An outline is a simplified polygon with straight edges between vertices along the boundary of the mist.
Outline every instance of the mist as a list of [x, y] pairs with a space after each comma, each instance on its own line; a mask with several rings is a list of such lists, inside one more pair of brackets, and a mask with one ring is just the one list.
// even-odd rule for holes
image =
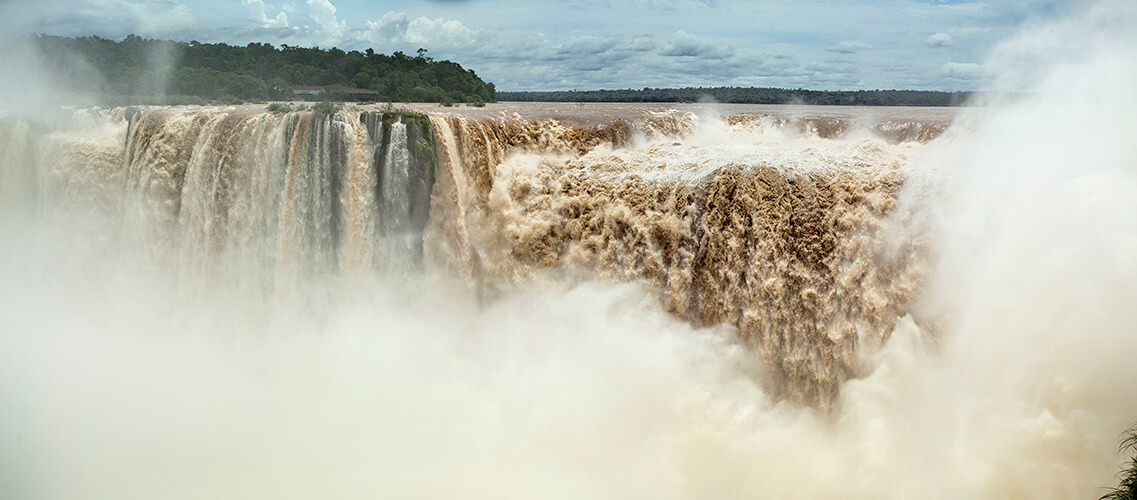
[[[1088, 498], [1116, 483], [1118, 436], [1137, 416], [1137, 160], [1137, 122], [1137, 19], [1132, 4], [1106, 2], [1026, 29], [994, 49], [986, 65], [1000, 84], [1026, 91], [1018, 103], [969, 111], [944, 136], [925, 145], [896, 146], [908, 177], [882, 238], [926, 240], [933, 255], [912, 314], [900, 317], [885, 343], [859, 352], [867, 373], [842, 383], [837, 404], [828, 412], [771, 395], [769, 368], [730, 324], [699, 328], [666, 310], [651, 285], [596, 279], [532, 280], [486, 301], [469, 292], [466, 277], [428, 266], [424, 273], [329, 273], [254, 287], [228, 274], [186, 272], [145, 229], [131, 228], [135, 200], [120, 200], [122, 181], [113, 154], [127, 139], [125, 121], [97, 119], [43, 131], [12, 120], [0, 132], [0, 480], [0, 499], [303, 498]], [[684, 142], [692, 147], [751, 140], [708, 114]], [[31, 73], [25, 82], [40, 82], [19, 107], [3, 102], [18, 117], [54, 109], [49, 75]], [[761, 135], [787, 149], [844, 147], [842, 140]], [[11, 48], [4, 64], [22, 64], [35, 56]], [[57, 154], [63, 144], [82, 143], [84, 156]], [[648, 149], [659, 145], [645, 138], [628, 147]]]

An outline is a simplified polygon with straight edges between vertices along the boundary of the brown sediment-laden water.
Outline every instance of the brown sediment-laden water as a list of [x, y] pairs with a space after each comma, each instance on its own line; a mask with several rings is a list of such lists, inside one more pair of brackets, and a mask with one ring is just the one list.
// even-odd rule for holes
[[1137, 387], [1132, 362], [1137, 239], [1133, 150], [1123, 125], [1078, 135], [1101, 116], [1058, 104], [1045, 92], [1015, 107], [970, 109], [712, 105], [587, 105], [493, 103], [482, 107], [351, 105], [327, 116], [305, 111], [270, 113], [259, 106], [80, 109], [61, 122], [11, 116], [0, 122], [0, 494], [17, 498], [693, 498], [812, 497], [1083, 498], [1108, 482], [1117, 464], [1114, 439], [1137, 409], [1121, 392]]

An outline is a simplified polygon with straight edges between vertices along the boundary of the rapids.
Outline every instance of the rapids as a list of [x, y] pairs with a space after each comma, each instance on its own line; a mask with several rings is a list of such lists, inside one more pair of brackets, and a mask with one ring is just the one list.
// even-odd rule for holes
[[[318, 118], [309, 113], [265, 113], [250, 109], [122, 109], [78, 111], [63, 131], [31, 133], [21, 121], [6, 131], [9, 152], [36, 151], [7, 178], [40, 185], [23, 190], [41, 193], [52, 214], [72, 204], [88, 218], [75, 231], [98, 227], [103, 252], [114, 252], [122, 245], [145, 249], [151, 264], [168, 268], [194, 287], [210, 287], [220, 280], [235, 282], [243, 289], [286, 293], [312, 277], [413, 269], [426, 255], [425, 272], [460, 276], [475, 296], [485, 300], [519, 289], [540, 273], [576, 274], [569, 282], [591, 278], [649, 283], [661, 296], [665, 309], [699, 326], [732, 325], [771, 369], [767, 391], [826, 409], [835, 401], [841, 381], [865, 373], [858, 360], [860, 343], [883, 344], [917, 292], [925, 269], [921, 238], [892, 245], [877, 234], [893, 210], [905, 175], [901, 164], [921, 142], [892, 143], [872, 136], [883, 124], [867, 125], [861, 138], [847, 138], [851, 125], [838, 118], [785, 118], [746, 114], [723, 120], [678, 110], [646, 111], [636, 120], [574, 126], [502, 112], [498, 117], [359, 111]], [[917, 131], [908, 138], [928, 140], [943, 125], [912, 119], [899, 129]]]
[[298, 498], [1093, 498], [1115, 483], [1117, 435], [1137, 417], [1137, 168], [1134, 17], [1120, 18], [1104, 4], [1079, 18], [1027, 31], [995, 53], [991, 66], [1008, 69], [1035, 57], [1053, 64], [1020, 74], [1033, 89], [1012, 102], [960, 111], [703, 105], [488, 105], [484, 108], [359, 106], [325, 117], [303, 112], [271, 114], [257, 106], [90, 109], [4, 115], [0, 123], [0, 499]]

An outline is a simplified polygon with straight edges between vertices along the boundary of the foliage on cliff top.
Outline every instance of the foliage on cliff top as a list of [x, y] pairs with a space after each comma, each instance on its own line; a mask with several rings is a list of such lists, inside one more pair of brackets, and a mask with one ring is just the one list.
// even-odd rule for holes
[[335, 114], [340, 111], [342, 107], [339, 103], [335, 103], [330, 101], [321, 101], [321, 102], [314, 104], [311, 109], [313, 115], [318, 119], [322, 119]]
[[388, 56], [371, 50], [346, 52], [337, 48], [326, 49], [253, 43], [244, 46], [145, 39], [131, 34], [120, 42], [98, 37], [73, 38], [44, 35], [29, 35], [30, 39], [58, 82], [69, 90], [111, 97], [172, 95], [197, 97], [202, 99], [279, 100], [293, 97], [292, 86], [317, 86], [345, 91], [353, 88], [374, 91], [373, 100], [435, 102], [447, 99], [459, 102], [492, 101], [495, 94], [494, 84], [485, 82], [474, 73], [451, 61], [436, 61], [421, 50], [415, 58], [398, 51]]

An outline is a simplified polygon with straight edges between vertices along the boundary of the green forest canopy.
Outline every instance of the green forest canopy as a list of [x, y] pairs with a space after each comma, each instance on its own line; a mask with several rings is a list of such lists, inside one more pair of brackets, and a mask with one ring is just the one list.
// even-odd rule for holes
[[398, 51], [391, 55], [377, 54], [370, 48], [363, 52], [290, 46], [252, 43], [245, 46], [147, 39], [131, 34], [120, 42], [98, 37], [61, 37], [40, 34], [29, 36], [60, 83], [69, 90], [105, 96], [191, 96], [202, 100], [234, 102], [293, 98], [291, 86], [326, 86], [333, 90], [351, 87], [374, 91], [376, 100], [408, 102], [493, 102], [495, 95], [494, 85], [483, 81], [475, 73], [447, 60], [437, 61], [427, 56], [422, 48], [414, 58]]
[[105, 102], [120, 104], [160, 102], [177, 103], [236, 102], [292, 99], [292, 86], [323, 86], [333, 94], [351, 88], [366, 89], [376, 93], [365, 98], [393, 102], [458, 102], [531, 101], [554, 102], [696, 102], [707, 98], [726, 103], [898, 106], [954, 106], [966, 104], [973, 93], [903, 90], [824, 91], [796, 89], [737, 87], [516, 92], [495, 92], [494, 86], [453, 61], [435, 61], [422, 49], [413, 57], [397, 51], [391, 55], [378, 54], [369, 48], [363, 52], [253, 43], [243, 46], [147, 39], [131, 34], [120, 42], [95, 36], [76, 38], [42, 35], [29, 35], [58, 82], [71, 91], [97, 95]]

